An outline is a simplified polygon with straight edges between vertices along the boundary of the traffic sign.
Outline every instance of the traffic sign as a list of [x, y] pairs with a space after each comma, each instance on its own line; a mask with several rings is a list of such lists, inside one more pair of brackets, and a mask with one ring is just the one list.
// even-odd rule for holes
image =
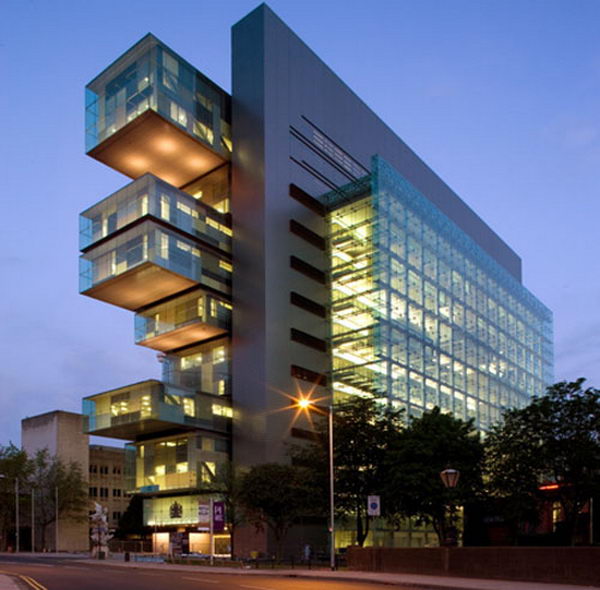
[[370, 516], [380, 516], [381, 509], [380, 502], [380, 496], [376, 495], [368, 496], [367, 509], [367, 514]]

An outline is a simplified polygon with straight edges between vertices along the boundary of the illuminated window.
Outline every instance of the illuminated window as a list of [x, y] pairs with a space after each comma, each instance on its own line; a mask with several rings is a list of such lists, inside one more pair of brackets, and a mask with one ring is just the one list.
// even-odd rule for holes
[[170, 211], [169, 196], [162, 194], [160, 200], [160, 216], [165, 220], [170, 221]]
[[214, 481], [216, 473], [216, 462], [202, 462], [201, 467], [201, 473], [200, 478], [203, 483], [210, 483]]
[[184, 414], [188, 416], [195, 416], [195, 404], [194, 400], [190, 398], [184, 397], [183, 400], [183, 404]]
[[233, 415], [233, 411], [231, 407], [224, 406], [219, 404], [213, 404], [212, 407], [212, 412], [214, 415], [227, 417], [232, 419]]
[[227, 271], [228, 272], [232, 272], [233, 270], [233, 266], [229, 263], [223, 260], [219, 260], [219, 267]]

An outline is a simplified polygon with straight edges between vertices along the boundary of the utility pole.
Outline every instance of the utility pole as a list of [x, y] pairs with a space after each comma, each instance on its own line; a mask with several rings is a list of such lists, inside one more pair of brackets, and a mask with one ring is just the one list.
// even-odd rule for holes
[[31, 491], [31, 553], [35, 552], [35, 500], [34, 489], [32, 486]]
[[20, 548], [20, 534], [19, 511], [19, 481], [17, 476], [15, 479], [15, 510], [16, 532], [16, 546], [15, 548], [17, 554]]
[[58, 500], [58, 486], [55, 486], [55, 552], [58, 553], [59, 541], [59, 523], [58, 519], [59, 515]]
[[334, 478], [334, 467], [333, 414], [334, 411], [333, 404], [330, 403], [328, 417], [329, 466], [330, 518], [330, 568], [333, 572], [336, 568], [335, 551], [335, 511]]
[[214, 500], [211, 498], [209, 501], [210, 520], [209, 521], [210, 543], [210, 564], [213, 565], [214, 561], [214, 524], [213, 520], [214, 514]]

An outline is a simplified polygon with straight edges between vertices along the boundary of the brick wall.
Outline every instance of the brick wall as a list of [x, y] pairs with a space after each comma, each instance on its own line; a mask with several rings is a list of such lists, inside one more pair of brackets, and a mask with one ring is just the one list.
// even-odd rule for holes
[[349, 547], [347, 555], [349, 569], [359, 571], [372, 571], [408, 573], [516, 580], [594, 585], [600, 585], [600, 547], [490, 547], [438, 548], [398, 548], [369, 548]]

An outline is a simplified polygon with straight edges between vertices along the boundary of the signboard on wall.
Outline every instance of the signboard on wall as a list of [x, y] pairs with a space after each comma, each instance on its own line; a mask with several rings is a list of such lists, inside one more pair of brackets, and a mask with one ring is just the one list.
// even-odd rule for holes
[[198, 504], [198, 527], [197, 527], [199, 531], [209, 531], [210, 527], [210, 503], [203, 501], [199, 501]]

